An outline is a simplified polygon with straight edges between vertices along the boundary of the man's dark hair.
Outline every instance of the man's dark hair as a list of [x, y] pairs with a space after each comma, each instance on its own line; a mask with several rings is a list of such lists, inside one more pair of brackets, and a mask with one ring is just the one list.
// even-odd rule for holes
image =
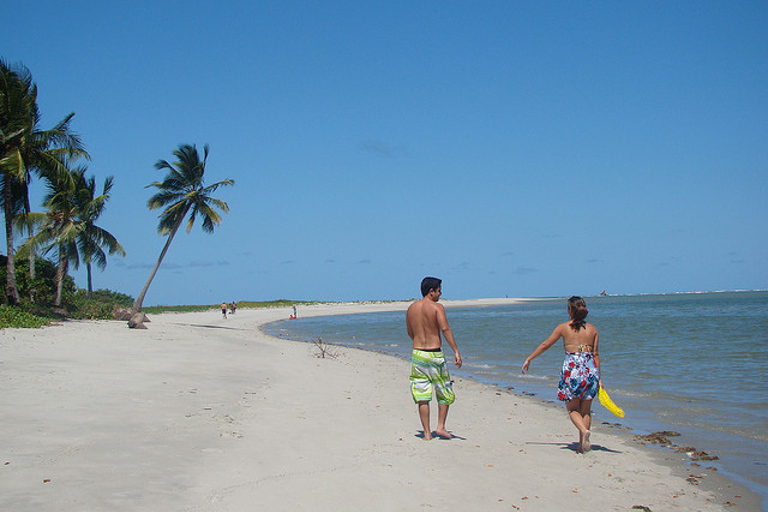
[[441, 286], [442, 280], [438, 278], [432, 277], [425, 277], [421, 283], [421, 292], [423, 297], [426, 297], [432, 289], [436, 289]]

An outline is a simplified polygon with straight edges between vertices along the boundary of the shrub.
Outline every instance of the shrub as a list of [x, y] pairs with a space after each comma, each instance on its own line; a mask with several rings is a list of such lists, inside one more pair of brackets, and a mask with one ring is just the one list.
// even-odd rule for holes
[[113, 314], [115, 307], [129, 308], [132, 306], [134, 299], [128, 295], [106, 289], [94, 290], [89, 298], [86, 290], [80, 289], [73, 294], [72, 302], [67, 309], [73, 318], [90, 319], [114, 319]]
[[6, 328], [10, 327], [17, 328], [38, 328], [47, 325], [56, 318], [38, 316], [20, 307], [9, 306], [4, 304], [0, 306], [0, 328]]
[[[56, 292], [55, 276], [56, 272], [56, 265], [46, 259], [38, 257], [35, 261], [35, 278], [31, 279], [29, 271], [29, 264], [27, 259], [16, 259], [15, 264], [17, 288], [19, 293], [20, 300], [24, 303], [47, 304], [53, 304]], [[66, 308], [70, 305], [76, 288], [72, 276], [65, 275], [63, 281], [62, 307]], [[6, 279], [6, 256], [0, 255], [0, 282], [5, 283]], [[7, 304], [7, 299], [4, 293], [0, 296], [0, 303]]]

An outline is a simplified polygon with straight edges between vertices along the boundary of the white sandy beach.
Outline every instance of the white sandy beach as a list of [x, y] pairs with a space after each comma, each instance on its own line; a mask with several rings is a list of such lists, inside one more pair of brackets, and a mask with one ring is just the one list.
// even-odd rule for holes
[[[408, 385], [409, 363], [389, 356], [339, 347], [337, 358], [320, 359], [314, 346], [270, 337], [258, 328], [264, 323], [289, 317], [289, 309], [239, 310], [226, 321], [219, 312], [153, 315], [148, 330], [129, 330], [125, 322], [77, 321], [35, 330], [0, 330], [0, 510], [9, 512], [142, 511], [475, 511], [630, 510], [641, 505], [655, 512], [674, 510], [687, 511], [759, 510], [757, 499], [721, 476], [673, 462], [675, 456], [641, 446], [629, 435], [601, 424], [593, 427], [593, 451], [583, 455], [575, 453], [576, 432], [561, 407], [459, 378], [456, 383], [457, 398], [447, 422], [456, 439], [424, 441]], [[302, 316], [406, 309], [407, 303], [315, 305], [299, 309]], [[447, 306], [509, 302], [509, 300], [448, 302]], [[685, 480], [692, 474], [703, 476], [695, 486]]]

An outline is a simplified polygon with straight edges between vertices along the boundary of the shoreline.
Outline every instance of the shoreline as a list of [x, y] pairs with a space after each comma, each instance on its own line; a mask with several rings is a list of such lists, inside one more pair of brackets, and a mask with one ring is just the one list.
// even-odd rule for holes
[[[654, 510], [730, 510], [727, 500], [746, 510], [759, 510], [759, 496], [718, 474], [707, 475], [695, 486], [685, 480], [693, 470], [659, 450], [639, 445], [627, 436], [599, 424], [593, 430], [594, 451], [582, 456], [572, 451], [576, 433], [560, 407], [533, 397], [521, 396], [464, 378], [457, 379], [457, 401], [449, 414], [448, 427], [458, 438], [426, 442], [417, 437], [420, 426], [407, 385], [408, 363], [390, 355], [339, 346], [337, 358], [320, 359], [311, 344], [267, 336], [259, 327], [288, 316], [288, 308], [269, 310], [240, 309], [226, 321], [216, 312], [151, 315], [148, 331], [130, 331], [122, 321], [76, 321], [37, 330], [5, 330], [0, 333], [0, 413], [5, 418], [0, 427], [0, 504], [18, 512], [54, 510], [252, 510], [254, 506], [268, 510], [423, 509], [548, 510], [567, 502], [572, 510], [627, 510], [638, 504]], [[369, 304], [322, 304], [302, 307], [299, 316], [321, 316], [405, 309], [410, 302]], [[446, 307], [510, 303], [514, 298], [490, 301], [445, 301]]]
[[[720, 471], [716, 468], [706, 467], [706, 461], [697, 462], [683, 453], [674, 450], [677, 445], [673, 442], [669, 446], [636, 440], [642, 432], [623, 424], [621, 419], [615, 418], [616, 422], [600, 421], [601, 427], [607, 430], [608, 435], [617, 436], [645, 451], [659, 463], [668, 466], [675, 475], [702, 489], [717, 495], [722, 503], [729, 503], [729, 507], [740, 505], [750, 510], [768, 510], [768, 500], [761, 509], [764, 500], [761, 495], [749, 488], [749, 483], [739, 481], [739, 475]], [[490, 298], [486, 299], [463, 299], [457, 300], [443, 299], [439, 301], [447, 308], [489, 307], [533, 302], [552, 299], [550, 298]], [[370, 313], [405, 310], [413, 301], [402, 301], [351, 303], [343, 303], [349, 305], [357, 304], [367, 306], [366, 310], [354, 311], [339, 310], [329, 313], [323, 312], [319, 314], [312, 310], [303, 316], [330, 316], [360, 313]], [[507, 394], [521, 400], [526, 400], [544, 408], [562, 410], [562, 405], [555, 401], [543, 398], [535, 394], [524, 394], [512, 392], [504, 387], [471, 375], [463, 378], [483, 386], [495, 389], [497, 393]], [[345, 346], [345, 349], [356, 350], [384, 355], [400, 361], [399, 357], [377, 350]], [[727, 499], [736, 495], [738, 503]], [[563, 416], [563, 420], [569, 425], [567, 416]], [[707, 447], [696, 447], [701, 450]]]

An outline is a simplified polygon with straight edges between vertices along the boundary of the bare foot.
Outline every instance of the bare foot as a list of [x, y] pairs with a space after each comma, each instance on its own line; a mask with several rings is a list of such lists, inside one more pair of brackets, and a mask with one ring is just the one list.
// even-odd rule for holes
[[451, 439], [454, 437], [447, 430], [441, 429], [435, 430], [435, 434], [439, 437], [443, 439]]
[[587, 452], [591, 450], [590, 437], [591, 432], [589, 430], [584, 434], [582, 444], [582, 450], [583, 452]]
[[424, 434], [423, 439], [426, 441], [432, 440], [433, 438], [430, 432], [425, 431]]

